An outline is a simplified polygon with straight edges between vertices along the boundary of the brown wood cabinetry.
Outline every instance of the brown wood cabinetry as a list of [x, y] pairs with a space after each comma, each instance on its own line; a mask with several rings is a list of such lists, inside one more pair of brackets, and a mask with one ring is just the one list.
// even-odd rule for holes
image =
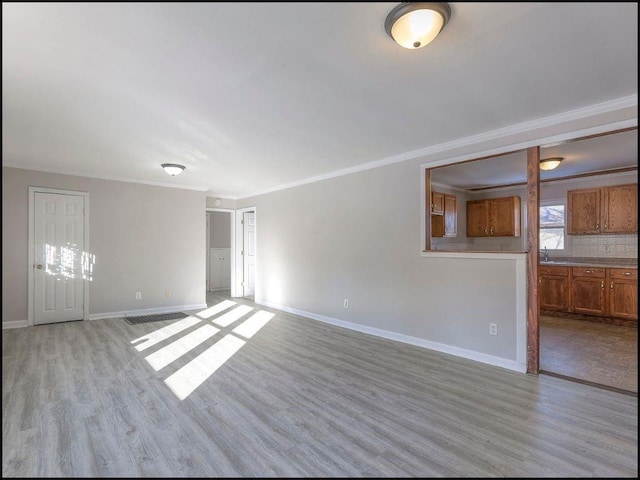
[[540, 310], [571, 313], [593, 316], [638, 321], [638, 273], [636, 268], [610, 268], [583, 266], [579, 267], [540, 265], [538, 270], [539, 282], [539, 302]]
[[516, 237], [520, 236], [521, 220], [521, 202], [520, 197], [515, 196], [490, 199], [469, 201], [467, 203], [467, 237], [512, 236]]
[[432, 237], [457, 237], [457, 199], [455, 195], [447, 194], [443, 194], [436, 192], [432, 192], [442, 196], [442, 215], [437, 215], [432, 213]]
[[431, 201], [431, 215], [440, 215], [444, 213], [444, 194], [439, 192], [432, 191], [431, 196], [432, 200]]
[[569, 312], [570, 308], [570, 282], [569, 267], [553, 266], [539, 266], [539, 296], [540, 308], [546, 310]]
[[606, 315], [607, 311], [605, 282], [606, 277], [604, 268], [581, 267], [573, 267], [571, 270], [571, 303], [573, 312], [592, 315]]
[[637, 269], [612, 268], [608, 269], [609, 295], [608, 307], [609, 315], [613, 317], [637, 320], [638, 316], [638, 296]]
[[568, 233], [573, 235], [611, 233], [637, 233], [637, 184], [627, 184], [598, 188], [580, 189], [567, 192], [568, 216], [567, 227]]
[[608, 187], [603, 189], [603, 205], [601, 213], [602, 217], [602, 225], [604, 233], [630, 233], [637, 232], [637, 184], [631, 184]]

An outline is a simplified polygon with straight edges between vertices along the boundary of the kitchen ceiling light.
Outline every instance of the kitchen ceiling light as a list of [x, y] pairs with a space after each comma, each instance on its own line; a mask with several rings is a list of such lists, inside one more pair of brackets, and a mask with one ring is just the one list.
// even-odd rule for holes
[[553, 158], [549, 158], [540, 160], [540, 169], [543, 170], [552, 170], [558, 167], [561, 162], [564, 159], [561, 157], [551, 157]]
[[449, 20], [451, 12], [448, 3], [440, 2], [429, 3], [421, 2], [403, 2], [392, 9], [385, 20], [385, 30], [398, 44], [407, 49], [418, 49], [433, 41]]
[[172, 176], [175, 176], [181, 173], [186, 169], [183, 165], [175, 164], [170, 164], [166, 163], [168, 164], [163, 164], [161, 165], [163, 169], [164, 169], [166, 173]]

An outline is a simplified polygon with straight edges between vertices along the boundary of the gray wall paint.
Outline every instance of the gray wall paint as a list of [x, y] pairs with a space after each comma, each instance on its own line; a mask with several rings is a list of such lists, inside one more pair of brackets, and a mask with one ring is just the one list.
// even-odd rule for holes
[[[3, 167], [2, 220], [3, 322], [27, 320], [28, 204], [28, 186], [34, 186], [81, 191], [90, 193], [90, 250], [96, 257], [94, 280], [90, 285], [90, 314], [94, 314], [206, 303], [205, 280], [206, 257], [205, 252], [205, 196], [203, 192], [39, 172]], [[142, 300], [135, 300], [136, 291], [142, 292]], [[164, 296], [167, 289], [171, 289], [171, 297]]]
[[210, 219], [210, 248], [231, 248], [231, 214], [227, 212], [208, 212]]
[[[214, 208], [235, 209], [236, 207], [236, 200], [232, 199], [206, 196], [206, 208]], [[216, 205], [215, 203], [218, 198], [220, 201], [220, 205]]]
[[[257, 207], [257, 236], [256, 299], [342, 320], [516, 361], [516, 274], [514, 261], [478, 259], [426, 258], [420, 257], [420, 168], [416, 163], [406, 162], [247, 199], [241, 202]], [[488, 322], [499, 322], [500, 335], [496, 337], [488, 334]], [[349, 298], [349, 309], [342, 308], [344, 298]]]
[[[516, 317], [519, 307], [516, 303], [517, 266], [512, 260], [422, 257], [423, 237], [421, 180], [424, 176], [422, 166], [435, 167], [485, 156], [490, 152], [508, 151], [549, 142], [549, 138], [560, 139], [581, 136], [573, 133], [631, 119], [637, 123], [637, 107], [625, 107], [615, 112], [595, 113], [579, 118], [566, 118], [565, 122], [522, 130], [516, 128], [503, 136], [440, 150], [421, 158], [397, 163], [267, 194], [237, 200], [237, 208], [256, 206], [256, 301], [274, 304], [443, 344], [510, 360], [516, 361]], [[499, 323], [499, 336], [490, 336], [487, 330], [490, 322]], [[350, 300], [349, 309], [343, 309], [343, 298]]]

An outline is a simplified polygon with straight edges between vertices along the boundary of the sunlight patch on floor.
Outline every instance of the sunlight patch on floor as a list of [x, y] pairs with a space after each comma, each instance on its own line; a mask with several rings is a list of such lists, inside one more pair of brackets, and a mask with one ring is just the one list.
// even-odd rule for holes
[[184, 319], [172, 324], [166, 326], [137, 339], [131, 341], [132, 345], [142, 341], [146, 342], [135, 345], [136, 351], [142, 351], [165, 340], [198, 323], [202, 321], [194, 316], [189, 316]]
[[[222, 328], [228, 327], [252, 311], [253, 307], [246, 305], [240, 305], [228, 300], [223, 301], [189, 317], [150, 333], [131, 342], [132, 344], [144, 342], [133, 346], [140, 352], [177, 334], [200, 322], [224, 311], [236, 305], [233, 309], [210, 321], [215, 327], [208, 323], [150, 354], [144, 358], [157, 373], [220, 332]], [[165, 379], [164, 382], [180, 400], [184, 400], [240, 349], [262, 328], [274, 317], [274, 313], [259, 310], [243, 321], [210, 347]]]
[[210, 325], [205, 325], [184, 336], [146, 357], [147, 362], [153, 367], [157, 372], [190, 351], [220, 331], [220, 330]]
[[276, 315], [273, 313], [260, 310], [232, 330], [232, 332], [245, 338], [250, 339], [258, 331], [270, 320]]
[[233, 306], [237, 303], [229, 300], [225, 300], [200, 312], [196, 314], [199, 318], [207, 319], [214, 315], [215, 315]]
[[222, 327], [226, 327], [230, 325], [237, 320], [252, 310], [254, 308], [246, 305], [241, 305], [230, 311], [224, 314], [217, 318], [212, 321], [215, 325]]
[[246, 342], [232, 335], [227, 335], [204, 352], [167, 378], [164, 382], [181, 401], [188, 397], [188, 396], [241, 348]]

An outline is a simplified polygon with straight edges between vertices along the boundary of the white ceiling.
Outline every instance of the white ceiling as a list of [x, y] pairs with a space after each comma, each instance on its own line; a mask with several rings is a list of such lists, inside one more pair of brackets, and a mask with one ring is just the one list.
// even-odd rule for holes
[[[220, 196], [237, 197], [268, 190], [316, 176], [417, 151], [424, 148], [612, 100], [638, 94], [637, 3], [451, 3], [452, 18], [439, 37], [427, 47], [417, 50], [403, 50], [384, 33], [384, 19], [395, 3], [3, 3], [3, 165], [92, 176], [200, 188]], [[159, 166], [164, 162], [184, 164], [188, 169], [179, 177], [168, 177]]]
[[[620, 171], [630, 167], [638, 167], [638, 133], [635, 129], [622, 132], [565, 142], [561, 144], [540, 148], [540, 159], [559, 157], [563, 159], [556, 169], [548, 171], [540, 171], [540, 180], [560, 179], [588, 173], [601, 172], [606, 173]], [[491, 158], [445, 166], [432, 169], [431, 180], [435, 183], [463, 190], [469, 190], [503, 186], [526, 182], [527, 160], [526, 149], [516, 152]]]

